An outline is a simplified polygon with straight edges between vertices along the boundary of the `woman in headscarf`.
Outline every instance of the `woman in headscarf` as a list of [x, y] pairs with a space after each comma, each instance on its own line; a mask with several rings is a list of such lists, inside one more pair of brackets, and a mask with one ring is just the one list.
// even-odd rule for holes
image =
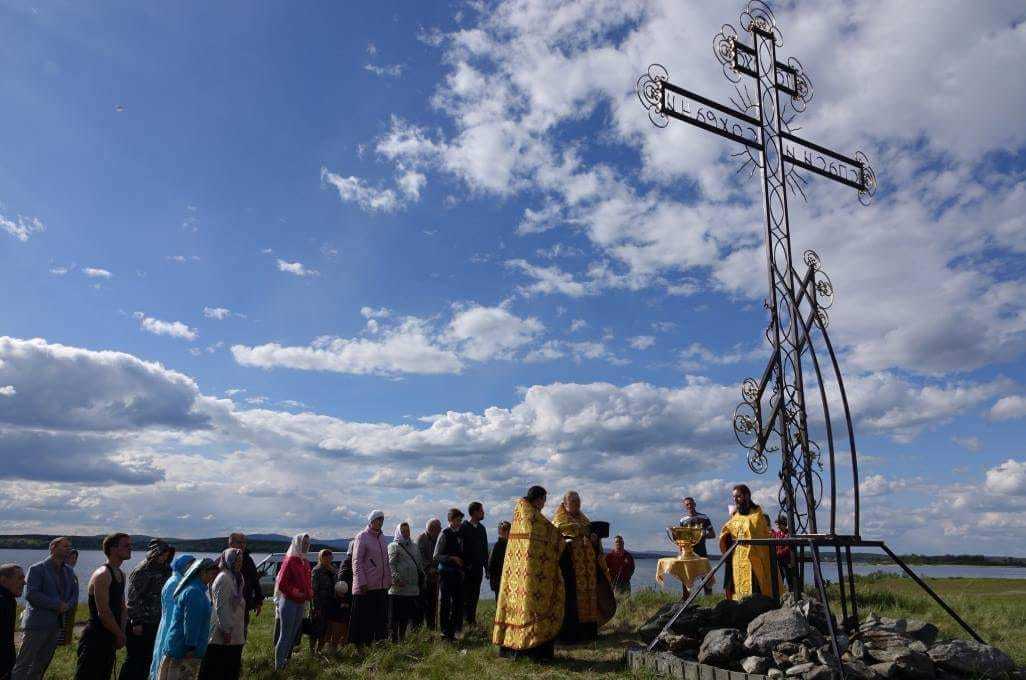
[[311, 568], [307, 556], [310, 544], [309, 534], [297, 534], [293, 539], [277, 575], [275, 586], [275, 600], [277, 608], [278, 627], [275, 642], [275, 669], [280, 670], [284, 669], [300, 634], [305, 605], [313, 598]]
[[219, 572], [216, 563], [207, 557], [193, 562], [175, 588], [170, 627], [164, 656], [160, 663], [157, 680], [195, 680], [208, 645], [210, 630], [211, 604], [206, 591]]
[[577, 491], [569, 491], [554, 513], [553, 522], [566, 541], [568, 548], [560, 558], [560, 567], [566, 588], [565, 612], [560, 638], [561, 642], [574, 643], [592, 640], [597, 637], [599, 627], [609, 620], [599, 607], [598, 591], [601, 579], [608, 585], [609, 581], [603, 553], [597, 536], [591, 530], [591, 521], [581, 510], [581, 500]]
[[153, 538], [148, 545], [146, 558], [131, 573], [128, 580], [127, 599], [126, 655], [118, 676], [118, 680], [145, 680], [152, 663], [152, 656], [162, 613], [161, 600], [162, 588], [171, 575], [170, 562], [174, 555], [174, 548], [166, 542], [158, 538]]
[[523, 656], [536, 659], [552, 658], [554, 641], [558, 635], [563, 621], [565, 592], [559, 566], [559, 558], [564, 544], [559, 530], [541, 513], [547, 499], [546, 489], [533, 485], [525, 496], [516, 502], [497, 599], [492, 639], [493, 643], [500, 647], [500, 655], [508, 657]]
[[349, 635], [350, 641], [359, 646], [387, 638], [388, 589], [391, 585], [391, 576], [388, 564], [387, 545], [381, 529], [384, 522], [384, 514], [378, 509], [369, 514], [367, 527], [356, 536], [353, 560], [353, 602]]
[[388, 547], [388, 559], [392, 584], [389, 589], [389, 613], [392, 642], [400, 642], [404, 639], [407, 627], [417, 619], [420, 593], [420, 585], [424, 579], [424, 571], [420, 562], [419, 551], [411, 539], [410, 525], [406, 522], [401, 522], [395, 529], [393, 541]]
[[318, 563], [312, 570], [313, 599], [311, 605], [311, 618], [318, 634], [310, 639], [313, 652], [326, 652], [333, 655], [341, 641], [344, 620], [339, 599], [336, 591], [337, 571], [333, 563], [333, 551], [324, 548], [318, 555]]
[[168, 635], [169, 635], [173, 611], [175, 590], [183, 578], [188, 568], [195, 559], [192, 555], [184, 554], [174, 558], [171, 564], [172, 574], [163, 587], [161, 593], [161, 603], [162, 613], [156, 635], [149, 675], [150, 680], [156, 680], [160, 664], [166, 652]]
[[220, 571], [210, 587], [212, 606], [212, 622], [208, 646], [200, 668], [199, 680], [238, 680], [241, 674], [243, 646], [246, 640], [245, 621], [246, 602], [243, 577], [241, 570], [244, 562], [242, 549], [230, 548], [222, 553], [217, 562]]

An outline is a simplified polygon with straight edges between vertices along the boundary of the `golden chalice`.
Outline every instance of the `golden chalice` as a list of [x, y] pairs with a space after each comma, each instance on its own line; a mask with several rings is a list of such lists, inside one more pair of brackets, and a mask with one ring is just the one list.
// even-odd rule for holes
[[680, 549], [680, 559], [689, 560], [700, 559], [698, 555], [694, 552], [693, 547], [702, 540], [704, 533], [703, 527], [699, 525], [691, 525], [687, 526], [667, 527], [667, 537]]

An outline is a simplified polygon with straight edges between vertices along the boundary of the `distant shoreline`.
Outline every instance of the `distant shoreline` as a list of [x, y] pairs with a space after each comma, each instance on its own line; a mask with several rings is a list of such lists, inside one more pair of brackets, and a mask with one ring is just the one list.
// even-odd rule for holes
[[[1026, 557], [972, 555], [968, 554], [956, 555], [930, 555], [908, 554], [899, 556], [909, 565], [933, 565], [999, 567], [1017, 567], [1026, 568]], [[0, 535], [0, 549], [45, 550], [55, 534], [19, 534], [15, 535]], [[218, 553], [226, 547], [227, 537], [195, 539], [163, 538], [180, 551]], [[289, 537], [272, 534], [253, 534], [248, 537], [248, 547], [251, 553], [284, 553], [289, 546]], [[334, 551], [345, 550], [350, 539], [314, 539], [311, 545], [311, 552], [326, 548]], [[98, 550], [103, 537], [97, 536], [68, 536], [77, 550]], [[891, 560], [884, 554], [869, 553], [852, 553], [852, 561], [863, 564], [892, 564]], [[672, 549], [665, 552], [647, 551], [630, 551], [636, 559], [658, 559], [674, 556]], [[145, 535], [132, 535], [135, 550], [143, 550], [152, 537]], [[821, 557], [824, 562], [833, 562], [834, 555], [825, 554]], [[714, 562], [719, 559], [719, 555], [710, 555], [709, 559]]]

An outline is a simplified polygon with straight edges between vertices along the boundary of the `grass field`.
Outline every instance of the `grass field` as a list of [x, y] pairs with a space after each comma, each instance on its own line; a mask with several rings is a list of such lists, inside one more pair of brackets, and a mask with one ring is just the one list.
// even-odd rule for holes
[[[375, 677], [390, 680], [408, 680], [412, 678], [486, 680], [523, 680], [603, 678], [628, 678], [623, 661], [625, 647], [638, 641], [633, 631], [662, 605], [674, 599], [672, 595], [643, 590], [621, 603], [616, 616], [603, 630], [598, 642], [573, 648], [558, 648], [556, 661], [544, 665], [500, 659], [488, 638], [488, 631], [479, 628], [470, 631], [457, 645], [446, 644], [425, 630], [415, 633], [402, 645], [383, 644], [361, 655], [349, 646], [332, 660], [311, 656], [305, 644], [283, 674], [273, 672], [271, 640], [274, 619], [269, 608], [251, 625], [251, 636], [245, 650], [245, 679], [288, 678], [319, 680]], [[1021, 665], [1026, 665], [1026, 580], [980, 579], [932, 579], [930, 583], [986, 640], [1004, 649]], [[860, 578], [860, 615], [872, 610], [883, 616], [912, 617], [930, 621], [940, 626], [943, 636], [966, 637], [952, 620], [908, 579], [890, 576]], [[70, 680], [74, 674], [74, 648], [59, 649], [47, 677], [56, 680]], [[479, 620], [489, 621], [494, 613], [494, 602], [483, 601], [479, 609]], [[706, 599], [705, 604], [716, 601], [716, 596]]]

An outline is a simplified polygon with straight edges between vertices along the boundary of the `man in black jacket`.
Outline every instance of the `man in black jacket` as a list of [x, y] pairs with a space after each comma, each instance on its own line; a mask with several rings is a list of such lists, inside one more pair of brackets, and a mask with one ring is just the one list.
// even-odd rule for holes
[[498, 536], [496, 542], [493, 546], [489, 558], [487, 572], [491, 590], [498, 596], [505, 556], [511, 524], [507, 521], [502, 521], [498, 526]]
[[440, 613], [440, 627], [443, 637], [451, 641], [455, 640], [455, 636], [462, 630], [463, 616], [463, 584], [465, 560], [465, 553], [461, 533], [461, 522], [464, 514], [457, 508], [453, 508], [448, 511], [447, 517], [449, 525], [440, 534], [434, 550], [433, 558], [438, 567], [440, 579], [441, 602]]
[[14, 638], [16, 623], [17, 604], [16, 599], [22, 596], [25, 584], [25, 574], [21, 567], [15, 564], [0, 565], [0, 680], [8, 680], [16, 659], [16, 652]]
[[480, 594], [480, 589], [488, 562], [488, 542], [486, 529], [482, 521], [485, 515], [482, 503], [476, 501], [469, 504], [468, 509], [469, 519], [463, 522], [460, 531], [463, 543], [466, 564], [464, 580], [463, 605], [464, 623], [473, 626], [476, 622], [476, 612]]
[[241, 570], [243, 578], [243, 596], [246, 603], [246, 607], [244, 623], [247, 634], [251, 611], [255, 617], [260, 614], [264, 598], [260, 582], [260, 577], [253, 559], [247, 547], [247, 536], [243, 533], [237, 532], [230, 535], [228, 541], [228, 547], [243, 550], [243, 564]]

